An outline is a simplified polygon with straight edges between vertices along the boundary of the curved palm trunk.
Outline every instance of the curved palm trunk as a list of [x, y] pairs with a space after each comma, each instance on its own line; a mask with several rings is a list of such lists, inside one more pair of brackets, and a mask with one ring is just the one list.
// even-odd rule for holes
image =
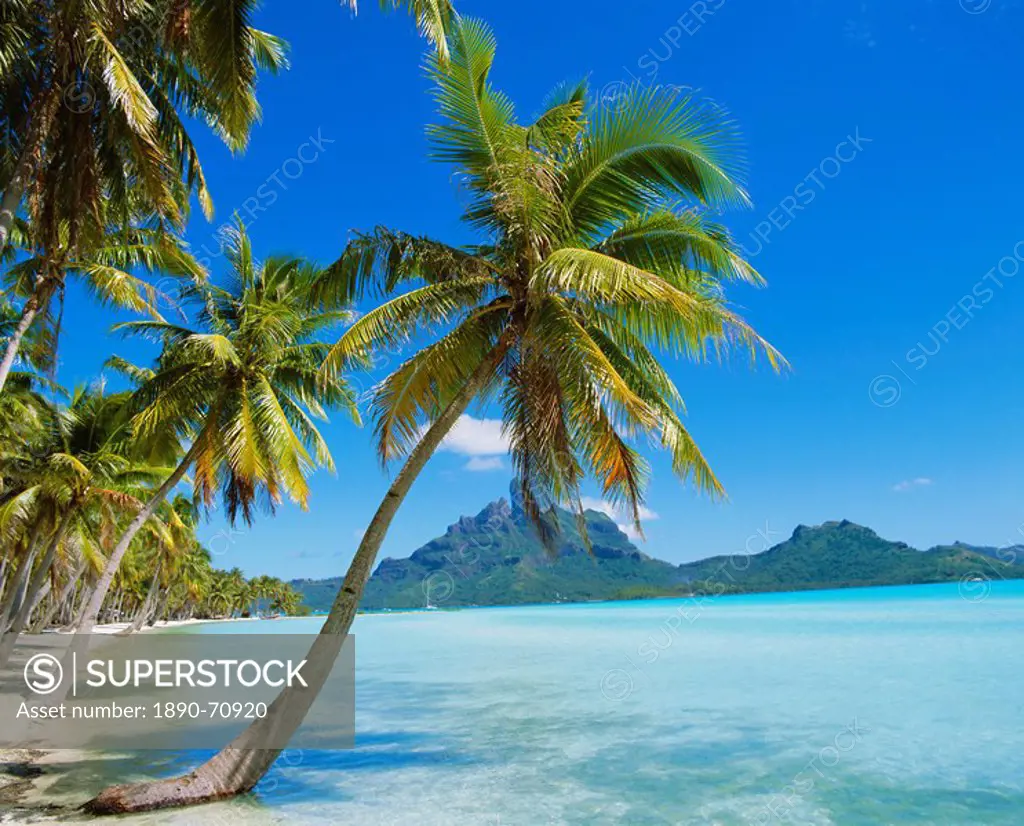
[[[33, 171], [34, 163], [39, 157], [54, 118], [58, 99], [51, 88], [41, 95], [36, 114], [14, 172], [0, 201], [0, 253], [6, 248], [16, 213], [27, 188]], [[41, 307], [45, 306], [45, 298], [34, 293], [26, 303], [16, 330], [7, 344], [3, 358], [0, 362], [0, 392], [2, 392], [23, 339]]]
[[191, 773], [180, 777], [144, 783], [109, 787], [84, 806], [93, 814], [116, 814], [184, 806], [228, 798], [251, 790], [273, 764], [281, 750], [261, 747], [272, 733], [275, 743], [291, 737], [301, 724], [327, 678], [355, 617], [360, 599], [372, 571], [375, 559], [392, 520], [416, 478], [459, 418], [482, 389], [507, 350], [508, 343], [501, 343], [485, 359], [415, 447], [378, 508], [362, 539], [326, 620], [307, 657], [309, 669], [308, 688], [286, 688], [275, 699], [266, 717], [255, 722], [212, 758]]
[[92, 594], [95, 589], [95, 584], [84, 583], [81, 592], [75, 595], [67, 621], [59, 630], [63, 633], [73, 632], [79, 617], [83, 615], [85, 607], [90, 599]]
[[31, 603], [28, 609], [25, 622], [22, 626], [20, 633], [29, 633], [26, 629], [28, 622], [35, 615], [37, 610], [43, 603], [46, 598], [52, 594], [52, 580], [47, 576], [40, 588], [31, 599]]
[[69, 578], [60, 592], [52, 601], [52, 603], [46, 611], [39, 616], [29, 629], [30, 635], [39, 633], [49, 626], [57, 615], [69, 602], [78, 583], [86, 568], [86, 561], [81, 561], [75, 571]]
[[75, 624], [75, 632], [83, 636], [91, 633], [117, 571], [131, 542], [139, 531], [182, 478], [193, 460], [197, 446], [194, 442], [179, 465], [132, 521], [110, 555], [94, 590]]
[[146, 597], [138, 613], [129, 627], [122, 633], [126, 635], [140, 631], [147, 622], [153, 613], [157, 598], [159, 588], [162, 562], [162, 558], [157, 564], [156, 570]]
[[41, 522], [36, 522], [26, 547], [24, 555], [18, 563], [9, 586], [9, 590], [0, 606], [0, 633], [5, 632], [20, 606], [19, 597], [23, 596], [36, 554], [36, 547], [41, 531]]
[[9, 589], [4, 595], [3, 602], [0, 602], [0, 634], [5, 632], [19, 604], [17, 599], [19, 594], [24, 593], [26, 581], [32, 569], [32, 564], [36, 558], [36, 545], [43, 528], [40, 520], [32, 527], [32, 533], [25, 548], [25, 556], [19, 560], [7, 588]]
[[39, 304], [34, 294], [24, 305], [20, 319], [11, 337], [7, 342], [3, 358], [0, 362], [0, 393], [3, 390], [25, 336], [38, 312]]
[[[17, 211], [26, 190], [32, 170], [33, 147], [27, 146], [20, 157], [13, 176], [0, 201], [0, 253], [4, 250], [7, 244]], [[35, 151], [41, 147], [42, 139], [42, 132], [35, 136], [38, 140]]]
[[0, 201], [0, 253], [6, 247], [18, 208], [24, 195], [32, 176], [34, 164], [38, 160], [55, 115], [58, 103], [57, 90], [50, 88], [39, 94], [35, 115], [14, 172]]
[[[152, 616], [152, 620], [155, 622], [165, 617], [168, 603], [171, 595], [171, 590], [168, 588], [163, 590], [160, 594], [157, 606]], [[191, 616], [191, 608], [189, 611], [189, 616]]]
[[41, 309], [45, 307], [54, 292], [55, 286], [44, 281], [37, 283], [34, 293], [28, 299], [22, 309], [22, 313], [17, 325], [11, 337], [7, 342], [3, 357], [0, 363], [0, 392], [2, 392], [11, 371], [24, 338]]
[[35, 555], [32, 549], [26, 551], [15, 569], [5, 597], [0, 607], [0, 634], [5, 633], [10, 624], [11, 615], [18, 610], [18, 599], [23, 589], [27, 574], [30, 569]]
[[61, 521], [49, 543], [47, 550], [30, 581], [24, 598], [9, 630], [0, 639], [0, 670], [6, 665], [22, 632], [39, 600], [60, 544], [69, 529], [74, 516], [74, 510], [70, 508]]

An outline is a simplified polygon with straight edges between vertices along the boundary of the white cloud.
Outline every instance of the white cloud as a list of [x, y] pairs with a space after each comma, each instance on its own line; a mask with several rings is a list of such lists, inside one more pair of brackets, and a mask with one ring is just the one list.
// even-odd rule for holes
[[[588, 497], [581, 497], [581, 502], [584, 509], [597, 511], [603, 513], [616, 522], [617, 527], [632, 540], [639, 540], [640, 536], [626, 511], [605, 500]], [[640, 505], [639, 510], [640, 521], [653, 521], [660, 518], [658, 514], [646, 506]]]
[[923, 477], [917, 477], [917, 478], [902, 481], [893, 486], [892, 490], [896, 492], [904, 492], [919, 487], [926, 487], [932, 485], [933, 481], [929, 478]]
[[629, 523], [616, 523], [618, 528], [632, 541], [636, 541], [641, 539], [641, 537], [635, 526]]
[[505, 466], [500, 456], [491, 457], [479, 456], [472, 456], [464, 466], [465, 470], [476, 472], [484, 472], [498, 470], [502, 470]]
[[581, 503], [584, 510], [592, 510], [600, 512], [614, 519], [616, 516], [616, 510], [609, 502], [599, 499], [585, 496], [581, 498]]
[[442, 450], [473, 457], [488, 456], [501, 456], [509, 452], [509, 442], [502, 432], [501, 421], [497, 419], [476, 419], [467, 415], [462, 415], [440, 446]]

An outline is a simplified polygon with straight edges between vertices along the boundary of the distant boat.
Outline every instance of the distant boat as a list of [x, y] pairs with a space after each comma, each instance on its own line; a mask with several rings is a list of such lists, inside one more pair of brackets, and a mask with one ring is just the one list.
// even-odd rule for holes
[[260, 620], [268, 620], [279, 619], [281, 615], [278, 613], [267, 615], [258, 616]]

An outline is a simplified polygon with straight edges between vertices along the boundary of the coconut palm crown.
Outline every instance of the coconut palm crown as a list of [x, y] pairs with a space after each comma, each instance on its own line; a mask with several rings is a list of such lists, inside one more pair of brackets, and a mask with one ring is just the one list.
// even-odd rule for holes
[[580, 483], [589, 472], [601, 483], [605, 496], [630, 511], [637, 528], [648, 467], [637, 446], [644, 436], [669, 452], [675, 473], [716, 496], [723, 488], [683, 423], [684, 402], [657, 355], [666, 351], [701, 361], [739, 346], [781, 368], [786, 362], [727, 305], [723, 289], [730, 283], [763, 284], [714, 213], [749, 201], [739, 182], [737, 130], [723, 113], [670, 90], [634, 88], [611, 108], [592, 105], [585, 83], [560, 88], [534, 123], [519, 124], [511, 101], [489, 82], [496, 41], [484, 23], [456, 18], [449, 41], [450, 61], [429, 60], [442, 122], [428, 129], [435, 159], [453, 164], [469, 198], [463, 220], [481, 235], [479, 244], [458, 247], [384, 227], [356, 238], [330, 271], [323, 288], [328, 293], [401, 292], [356, 322], [331, 349], [323, 369], [329, 375], [380, 348], [398, 348], [437, 330], [442, 336], [416, 352], [376, 388], [372, 406], [381, 460], [402, 457], [484, 366], [481, 398], [499, 402], [525, 506], [545, 535], [544, 511], [556, 504], [569, 505], [582, 518]]
[[356, 416], [354, 395], [338, 377], [327, 380], [317, 371], [330, 346], [318, 338], [333, 327], [350, 319], [349, 310], [313, 305], [310, 293], [319, 271], [311, 262], [292, 257], [271, 257], [261, 262], [255, 259], [247, 233], [240, 222], [228, 232], [226, 255], [231, 271], [217, 284], [199, 281], [184, 283], [180, 301], [195, 321], [195, 328], [162, 320], [130, 321], [114, 328], [126, 334], [160, 339], [164, 346], [155, 369], [141, 369], [115, 357], [107, 363], [138, 383], [133, 429], [140, 439], [162, 432], [175, 434], [189, 446], [182, 464], [191, 469], [196, 500], [210, 506], [219, 490], [229, 518], [251, 521], [257, 501], [270, 510], [286, 496], [305, 508], [309, 497], [307, 475], [317, 466], [335, 469], [330, 452], [314, 421], [326, 418], [328, 409], [342, 407]]

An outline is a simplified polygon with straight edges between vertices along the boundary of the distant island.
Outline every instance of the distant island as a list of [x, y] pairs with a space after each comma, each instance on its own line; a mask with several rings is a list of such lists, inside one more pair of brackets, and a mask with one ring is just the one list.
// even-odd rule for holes
[[[513, 493], [511, 498], [490, 503], [475, 517], [463, 516], [440, 536], [403, 559], [384, 558], [373, 573], [360, 606], [365, 610], [507, 605], [625, 599], [954, 582], [969, 579], [1024, 579], [1024, 545], [1002, 548], [974, 546], [959, 542], [923, 551], [879, 537], [873, 530], [845, 520], [827, 522], [816, 527], [798, 526], [789, 539], [755, 555], [718, 556], [676, 566], [641, 553], [608, 515], [590, 509], [585, 515], [592, 553], [587, 552], [572, 513], [559, 511], [561, 531], [555, 556], [545, 550]], [[291, 582], [312, 611], [328, 610], [341, 581], [340, 577], [320, 580], [298, 579]]]

